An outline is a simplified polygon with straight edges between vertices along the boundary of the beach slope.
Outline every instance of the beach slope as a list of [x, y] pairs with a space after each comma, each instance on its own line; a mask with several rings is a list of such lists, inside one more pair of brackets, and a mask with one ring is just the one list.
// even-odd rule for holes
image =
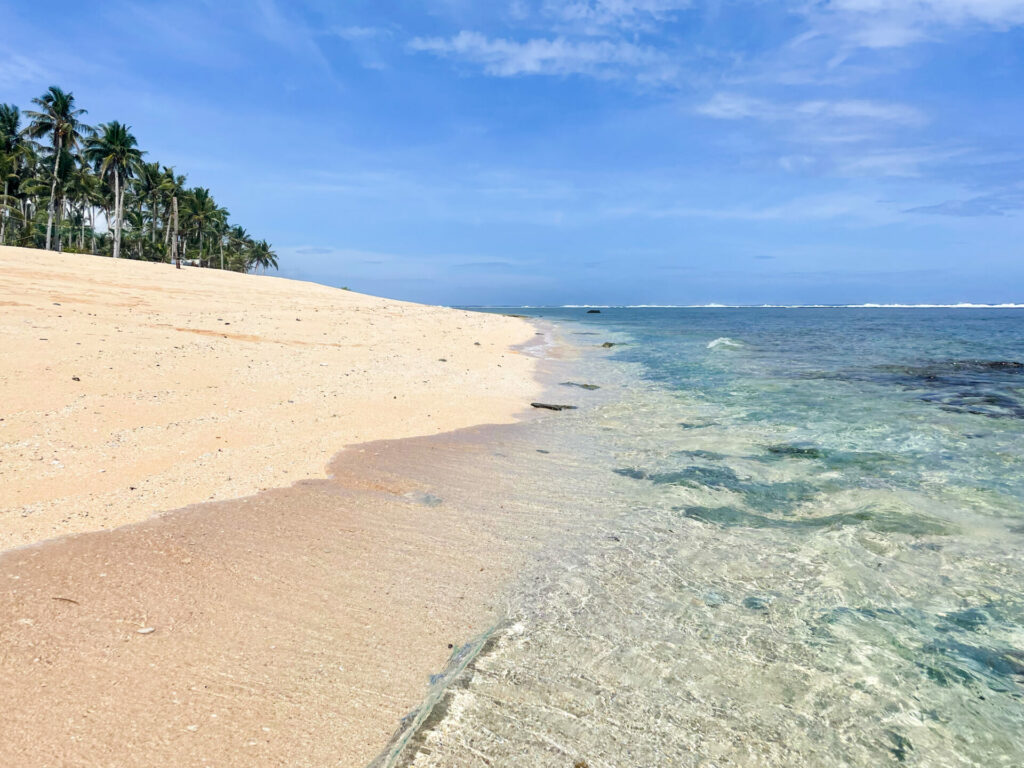
[[428, 435], [481, 423], [509, 422], [535, 392], [532, 360], [509, 349], [534, 337], [535, 329], [524, 320], [393, 301], [293, 280], [36, 250], [0, 246], [0, 551], [65, 534], [113, 528], [196, 502], [236, 498], [323, 475], [330, 458], [344, 446], [360, 442]]

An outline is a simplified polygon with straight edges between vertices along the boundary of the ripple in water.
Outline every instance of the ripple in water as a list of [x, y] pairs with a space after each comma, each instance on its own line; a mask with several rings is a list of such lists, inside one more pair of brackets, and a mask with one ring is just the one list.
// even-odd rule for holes
[[[603, 386], [572, 421], [554, 418], [524, 427], [523, 457], [543, 441], [551, 469], [531, 487], [530, 501], [502, 500], [577, 523], [527, 574], [508, 603], [507, 621], [476, 643], [435, 686], [436, 707], [392, 764], [427, 766], [1015, 766], [1024, 764], [1024, 430], [1018, 411], [1024, 376], [1009, 361], [1024, 359], [1024, 314], [963, 311], [812, 310], [614, 310], [588, 321], [631, 342], [611, 360], [583, 360], [573, 378]], [[744, 351], [725, 366], [707, 348], [721, 338], [742, 340]], [[558, 508], [536, 509], [538, 499], [559, 498]], [[572, 485], [572, 496], [559, 495], [560, 482]]]

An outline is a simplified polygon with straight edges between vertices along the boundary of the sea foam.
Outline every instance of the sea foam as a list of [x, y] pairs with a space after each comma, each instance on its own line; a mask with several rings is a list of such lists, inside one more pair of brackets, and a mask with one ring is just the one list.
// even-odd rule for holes
[[730, 349], [738, 349], [743, 347], [743, 343], [727, 337], [720, 337], [708, 343], [706, 348], [711, 349], [721, 348]]

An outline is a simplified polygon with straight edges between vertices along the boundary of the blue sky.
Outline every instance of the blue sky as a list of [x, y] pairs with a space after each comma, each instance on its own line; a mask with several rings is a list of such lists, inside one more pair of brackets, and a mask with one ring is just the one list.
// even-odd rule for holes
[[53, 83], [73, 91], [93, 122], [120, 119], [131, 124], [149, 158], [185, 170], [193, 184], [208, 186], [238, 222], [272, 242], [282, 259], [282, 274], [390, 296], [439, 303], [732, 303], [1024, 301], [1024, 0], [493, 0], [358, 1], [298, 0], [25, 3], [0, 0], [0, 99], [21, 105]]

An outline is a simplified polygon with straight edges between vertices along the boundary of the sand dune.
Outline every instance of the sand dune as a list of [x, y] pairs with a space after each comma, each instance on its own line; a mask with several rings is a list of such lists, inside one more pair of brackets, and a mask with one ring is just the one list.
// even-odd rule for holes
[[521, 320], [393, 301], [296, 281], [80, 255], [2, 247], [0, 259], [0, 550], [66, 534], [111, 528], [196, 502], [233, 498], [323, 475], [332, 454], [351, 443], [434, 434], [475, 424], [509, 422], [535, 392], [532, 360], [508, 348], [534, 337], [535, 328]]

